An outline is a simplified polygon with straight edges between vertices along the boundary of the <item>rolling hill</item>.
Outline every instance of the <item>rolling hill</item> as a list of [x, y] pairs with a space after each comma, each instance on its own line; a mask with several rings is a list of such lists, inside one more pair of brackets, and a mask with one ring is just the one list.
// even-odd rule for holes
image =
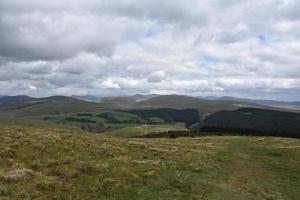
[[285, 112], [281, 111], [270, 110], [251, 108], [241, 108], [241, 109], [230, 111], [221, 111], [213, 114], [207, 117], [203, 122], [205, 126], [207, 126], [219, 128], [221, 132], [225, 131], [229, 128], [234, 129], [231, 131], [244, 131], [238, 129], [247, 129], [255, 134], [255, 132], [262, 132], [270, 135], [274, 134], [280, 136], [292, 134], [296, 136], [300, 137], [300, 113]]
[[[189, 132], [182, 123], [165, 124], [168, 122], [184, 121], [194, 123], [199, 119], [198, 113], [212, 114], [204, 118], [204, 126], [236, 128], [269, 131], [292, 131], [293, 135], [300, 132], [300, 113], [261, 109], [259, 105], [226, 100], [218, 101], [201, 100], [192, 97], [176, 95], [165, 95], [146, 98], [138, 97], [117, 97], [105, 99], [100, 103], [82, 100], [70, 97], [56, 96], [44, 98], [32, 98], [19, 101], [10, 101], [0, 105], [0, 116], [6, 118], [45, 118], [49, 120], [68, 121], [67, 125], [79, 123], [106, 124], [117, 127], [101, 134], [89, 133], [73, 126], [68, 127], [53, 123], [38, 124], [25, 121], [19, 124], [12, 120], [8, 123], [0, 123], [0, 199], [107, 199], [220, 199], [224, 200], [245, 199], [296, 199], [300, 195], [298, 187], [300, 183], [300, 161], [299, 140], [290, 138], [225, 136], [191, 137], [173, 139], [167, 138], [131, 138], [135, 137], [145, 137], [150, 134], [156, 135], [170, 131]], [[159, 123], [154, 125], [132, 124], [150, 119]], [[253, 108], [247, 108], [243, 106], [253, 106]], [[116, 111], [120, 107], [124, 109]]]
[[101, 103], [104, 108], [109, 110], [128, 109], [136, 107], [135, 103], [146, 101], [150, 99], [158, 96], [159, 95], [152, 94], [148, 95], [144, 95], [136, 94], [137, 95], [130, 96], [126, 96], [110, 97], [102, 99]]
[[101, 105], [98, 103], [81, 100], [69, 97], [59, 96], [51, 96], [53, 97], [39, 98], [33, 98], [27, 99], [20, 101], [11, 101], [0, 105], [0, 117], [24, 117], [33, 116], [52, 115], [72, 113], [94, 111], [101, 109]]
[[127, 109], [133, 106], [137, 101], [133, 96], [122, 96], [120, 97], [112, 97], [106, 98], [101, 101], [101, 104], [105, 109], [110, 110], [116, 110], [121, 109], [119, 110], [126, 109]]
[[243, 107], [265, 107], [260, 105], [252, 103], [233, 101], [218, 101], [204, 100], [194, 97], [187, 96], [183, 95], [160, 95], [162, 96], [157, 96], [144, 101], [137, 102], [130, 105], [131, 108], [138, 109], [156, 109], [160, 108], [183, 109], [197, 109], [203, 118], [212, 113], [222, 110], [232, 110], [237, 109]]
[[43, 98], [33, 98], [25, 96], [8, 97], [4, 98], [3, 103], [0, 103], [0, 116], [36, 116], [40, 115], [63, 114], [81, 112], [94, 112], [98, 110], [134, 110], [157, 109], [163, 109], [165, 108], [181, 110], [186, 109], [197, 109], [202, 119], [213, 113], [224, 110], [233, 110], [245, 107], [272, 109], [280, 109], [249, 102], [226, 100], [209, 100], [193, 97], [181, 95], [134, 95], [132, 96], [109, 97], [103, 99], [99, 102], [88, 101], [72, 97], [59, 96], [55, 96]]

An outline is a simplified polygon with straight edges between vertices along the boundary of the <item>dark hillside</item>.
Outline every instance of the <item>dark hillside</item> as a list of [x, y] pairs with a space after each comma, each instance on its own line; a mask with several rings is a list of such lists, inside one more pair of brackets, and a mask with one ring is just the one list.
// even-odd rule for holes
[[263, 106], [252, 103], [243, 102], [227, 101], [216, 101], [201, 99], [194, 97], [187, 96], [181, 95], [162, 95], [164, 96], [159, 96], [151, 98], [145, 101], [138, 102], [132, 105], [135, 109], [156, 109], [160, 108], [183, 109], [197, 109], [202, 117], [221, 110], [232, 110], [237, 109], [243, 107], [265, 107]]
[[218, 131], [229, 131], [231, 128], [236, 130], [243, 129], [260, 131], [267, 132], [273, 132], [277, 134], [281, 133], [283, 134], [287, 133], [300, 134], [300, 114], [298, 113], [277, 111], [271, 110], [260, 109], [250, 108], [243, 108], [238, 110], [230, 111], [221, 111], [216, 113], [209, 116], [205, 119], [204, 124], [207, 128], [208, 127], [222, 128]]

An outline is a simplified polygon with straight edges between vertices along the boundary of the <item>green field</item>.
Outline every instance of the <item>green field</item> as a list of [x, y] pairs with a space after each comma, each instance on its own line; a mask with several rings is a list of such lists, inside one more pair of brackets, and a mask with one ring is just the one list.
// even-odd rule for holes
[[128, 138], [133, 137], [142, 136], [155, 133], [159, 133], [171, 131], [187, 131], [187, 127], [186, 129], [185, 126], [181, 124], [177, 124], [175, 125], [143, 125], [127, 127], [119, 129], [114, 130], [109, 132], [104, 133], [103, 135], [108, 136], [119, 137]]
[[97, 112], [88, 112], [71, 114], [63, 115], [52, 115], [40, 117], [34, 119], [40, 122], [41, 121], [51, 124], [55, 126], [55, 124], [78, 127], [82, 127], [88, 125], [92, 127], [99, 126], [104, 127], [98, 131], [90, 131], [101, 133], [106, 132], [110, 135], [122, 137], [130, 137], [139, 136], [151, 133], [155, 133], [171, 131], [186, 131], [187, 129], [184, 123], [177, 123], [174, 121], [166, 121], [165, 119], [157, 117], [145, 117], [143, 118], [137, 115], [128, 112], [112, 111], [101, 111]]
[[0, 199], [218, 199], [222, 200], [265, 199], [300, 199], [300, 140], [294, 139], [266, 137], [207, 137], [167, 139], [139, 139], [110, 137], [68, 129], [27, 126], [5, 125], [1, 124], [0, 131]]
[[[145, 120], [136, 115], [130, 113], [115, 111], [100, 111], [98, 112], [91, 112], [79, 113], [64, 115], [54, 115], [44, 116], [43, 119], [47, 121], [51, 121], [57, 123], [97, 123], [116, 124], [127, 124], [125, 123], [134, 124], [140, 124], [145, 123]], [[158, 121], [157, 123], [166, 123], [165, 121], [159, 118], [158, 119], [154, 119]]]

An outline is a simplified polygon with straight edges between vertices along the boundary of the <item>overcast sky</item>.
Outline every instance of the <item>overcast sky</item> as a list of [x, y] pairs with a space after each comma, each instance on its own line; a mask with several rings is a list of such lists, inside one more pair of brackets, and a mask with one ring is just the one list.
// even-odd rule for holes
[[143, 93], [169, 94], [173, 93], [206, 96], [233, 96], [251, 98], [264, 98], [286, 100], [300, 100], [300, 0], [164, 0], [53, 0], [49, 1], [33, 0], [0, 0], [0, 94], [5, 95], [25, 94], [35, 96], [62, 95], [99, 95], [104, 96]]

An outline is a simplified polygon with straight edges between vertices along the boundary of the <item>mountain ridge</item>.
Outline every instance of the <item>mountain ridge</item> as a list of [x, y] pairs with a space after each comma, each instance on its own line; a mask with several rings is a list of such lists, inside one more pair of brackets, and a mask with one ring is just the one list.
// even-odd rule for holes
[[25, 96], [1, 97], [0, 100], [5, 99], [0, 105], [0, 113], [10, 114], [14, 116], [25, 116], [26, 114], [33, 115], [56, 114], [91, 111], [104, 110], [121, 110], [144, 109], [157, 109], [162, 108], [179, 109], [197, 109], [203, 118], [213, 113], [223, 110], [233, 110], [246, 107], [259, 108], [274, 110], [283, 110], [291, 112], [299, 112], [296, 110], [289, 110], [284, 108], [274, 107], [253, 102], [243, 101], [239, 101], [234, 98], [222, 98], [218, 100], [198, 99], [200, 98], [184, 95], [138, 95], [128, 96], [110, 97], [104, 98], [99, 101], [91, 101], [68, 96], [53, 96], [40, 98], [36, 98]]

